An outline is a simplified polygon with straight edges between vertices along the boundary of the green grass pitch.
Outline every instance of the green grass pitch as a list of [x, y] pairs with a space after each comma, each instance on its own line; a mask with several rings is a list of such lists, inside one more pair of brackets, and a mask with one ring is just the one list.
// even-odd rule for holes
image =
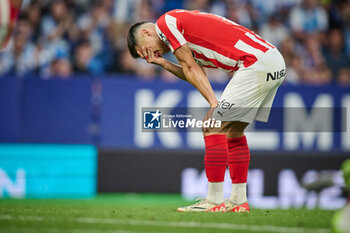
[[184, 213], [176, 212], [176, 207], [193, 203], [182, 200], [179, 195], [169, 194], [104, 194], [90, 200], [46, 200], [24, 199], [19, 200], [7, 199], [0, 199], [0, 233], [31, 233], [52, 232], [57, 233], [61, 232], [68, 233], [96, 233], [100, 232], [107, 233], [179, 233], [196, 232], [200, 233], [233, 232], [252, 232], [323, 233], [330, 232], [330, 221], [335, 211], [321, 210], [293, 209], [285, 210], [270, 210], [252, 209], [250, 213]]

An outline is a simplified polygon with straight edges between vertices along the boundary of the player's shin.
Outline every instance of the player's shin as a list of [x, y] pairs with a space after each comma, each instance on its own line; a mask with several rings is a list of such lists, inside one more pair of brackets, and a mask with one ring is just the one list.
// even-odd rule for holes
[[204, 159], [205, 169], [208, 180], [208, 192], [206, 200], [210, 202], [218, 204], [223, 203], [224, 199], [223, 190], [223, 183], [227, 166], [227, 157], [228, 153], [227, 148], [227, 142], [226, 135], [214, 134], [216, 135], [209, 135], [204, 137], [205, 143], [205, 155]]
[[232, 180], [232, 191], [230, 196], [230, 200], [235, 204], [239, 205], [243, 203], [247, 202], [246, 189], [246, 185], [249, 165], [250, 159], [250, 154], [246, 138], [244, 135], [243, 137], [227, 139], [228, 143], [228, 162], [229, 166], [230, 176]]

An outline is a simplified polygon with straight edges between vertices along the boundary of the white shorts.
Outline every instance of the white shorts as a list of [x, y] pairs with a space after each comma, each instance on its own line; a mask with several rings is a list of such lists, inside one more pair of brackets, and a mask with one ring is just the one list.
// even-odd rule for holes
[[243, 65], [236, 71], [226, 87], [220, 99], [219, 103], [212, 116], [213, 119], [224, 121], [239, 121], [248, 123], [252, 123], [254, 120], [259, 121], [267, 122], [269, 117], [270, 112], [273, 101], [278, 88], [284, 80], [286, 69], [284, 59], [278, 50], [275, 48], [270, 50], [258, 57], [258, 61], [252, 65], [246, 68]]

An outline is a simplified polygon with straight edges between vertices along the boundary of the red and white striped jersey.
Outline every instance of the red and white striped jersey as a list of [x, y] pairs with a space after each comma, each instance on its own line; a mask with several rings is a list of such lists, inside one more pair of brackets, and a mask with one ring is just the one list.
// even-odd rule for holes
[[250, 30], [225, 18], [216, 15], [197, 11], [177, 10], [173, 10], [166, 13], [159, 18], [156, 23], [156, 31], [160, 39], [166, 43], [173, 53], [178, 48], [187, 43], [191, 50], [196, 61], [200, 63], [204, 67], [221, 69], [228, 72], [232, 72], [238, 69], [241, 64], [245, 67], [249, 67], [259, 59], [259, 56], [275, 46], [267, 42]]
[[10, 39], [15, 26], [16, 20], [19, 12], [21, 1], [18, 6], [15, 6], [12, 1], [13, 0], [0, 0], [0, 50], [6, 47], [7, 44]]

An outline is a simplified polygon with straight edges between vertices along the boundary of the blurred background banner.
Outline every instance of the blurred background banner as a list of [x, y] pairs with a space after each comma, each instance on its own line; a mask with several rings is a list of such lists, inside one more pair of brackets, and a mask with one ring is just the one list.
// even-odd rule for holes
[[[260, 208], [299, 208], [303, 207], [310, 208], [334, 209], [342, 207], [346, 201], [342, 188], [343, 182], [342, 175], [339, 169], [340, 164], [349, 156], [343, 153], [333, 153], [331, 157], [326, 153], [292, 153], [280, 152], [276, 153], [266, 152], [252, 152], [248, 176], [248, 200], [253, 207]], [[181, 193], [185, 199], [193, 200], [198, 197], [204, 197], [207, 192], [207, 180], [204, 169], [202, 150], [157, 150], [148, 150], [144, 151], [136, 150], [122, 150], [100, 149], [98, 165], [98, 192], [140, 192]], [[227, 170], [224, 185], [224, 194], [227, 199], [231, 191], [231, 181]]]
[[[197, 10], [216, 14], [223, 16], [252, 30], [278, 48], [284, 56], [287, 65], [286, 82], [290, 83], [323, 86], [334, 83], [349, 87], [350, 83], [350, 5], [348, 0], [294, 0], [282, 1], [272, 0], [267, 2], [258, 0], [180, 0], [176, 1], [164, 0], [23, 0], [22, 6], [15, 31], [12, 39], [0, 57], [0, 76], [14, 74], [20, 79], [25, 79], [32, 74], [36, 74], [42, 79], [71, 79], [73, 74], [88, 74], [97, 78], [104, 74], [112, 74], [119, 73], [136, 75], [137, 79], [150, 80], [162, 79], [168, 82], [177, 82], [177, 78], [156, 66], [149, 65], [142, 59], [135, 60], [131, 58], [127, 48], [126, 35], [131, 24], [140, 21], [148, 21], [155, 22], [161, 15], [170, 10], [175, 9]], [[208, 70], [208, 77], [212, 83], [226, 83], [233, 75], [215, 70]], [[167, 58], [177, 60], [170, 54]]]
[[[82, 77], [70, 80], [41, 80], [35, 78], [17, 81], [11, 77], [0, 79], [0, 94], [4, 95], [0, 104], [1, 117], [0, 128], [0, 139], [4, 142], [49, 143], [65, 143], [94, 144], [101, 147], [135, 149], [154, 149], [158, 148], [173, 149], [203, 149], [203, 141], [200, 132], [142, 132], [143, 118], [142, 108], [146, 107], [161, 108], [166, 107], [170, 113], [172, 109], [183, 107], [189, 112], [196, 107], [206, 107], [207, 105], [200, 94], [191, 85], [184, 83], [175, 83], [170, 85], [164, 82], [138, 80], [131, 76], [105, 78], [101, 76], [98, 81]], [[276, 97], [268, 124], [259, 122], [252, 125], [246, 131], [251, 150], [278, 151], [350, 151], [350, 134], [348, 120], [350, 104], [350, 96], [348, 88], [333, 85], [326, 88], [286, 84], [279, 89]], [[213, 87], [218, 97], [224, 88], [225, 84], [215, 84]]]
[[97, 156], [97, 151], [95, 147], [88, 145], [72, 145], [28, 144], [0, 144], [0, 198], [6, 197], [17, 198], [90, 198], [95, 196], [96, 192]]

